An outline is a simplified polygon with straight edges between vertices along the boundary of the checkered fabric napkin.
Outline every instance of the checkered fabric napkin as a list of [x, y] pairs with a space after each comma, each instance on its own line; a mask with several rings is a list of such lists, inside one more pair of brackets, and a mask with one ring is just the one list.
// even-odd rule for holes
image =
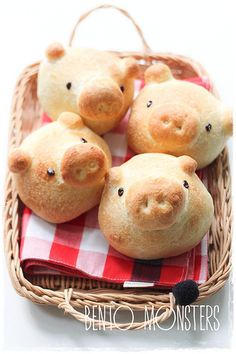
[[[107, 242], [99, 229], [97, 217], [99, 207], [96, 207], [72, 221], [58, 225], [46, 222], [25, 207], [23, 214], [20, 245], [20, 260], [25, 273], [32, 274], [61, 274], [95, 279], [120, 283], [125, 287], [172, 287], [175, 283], [188, 279], [193, 279], [199, 284], [205, 281], [207, 277], [207, 234], [203, 239], [200, 244], [190, 251], [179, 256], [163, 259], [148, 261], [137, 260], [124, 256], [112, 248]], [[125, 162], [134, 155], [128, 148], [125, 134], [129, 112], [119, 126], [103, 136], [110, 148], [113, 160], [113, 166], [117, 166]], [[208, 78], [195, 78], [188, 80], [206, 88], [210, 89]], [[137, 94], [143, 86], [143, 82], [135, 81], [135, 94]], [[207, 186], [205, 170], [200, 170], [199, 176]], [[42, 124], [47, 124], [52, 121], [44, 114]]]

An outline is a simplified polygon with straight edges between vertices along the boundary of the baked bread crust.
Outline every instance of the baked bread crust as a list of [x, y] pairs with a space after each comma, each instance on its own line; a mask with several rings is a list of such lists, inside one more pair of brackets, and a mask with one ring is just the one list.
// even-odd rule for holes
[[131, 149], [137, 153], [155, 152], [171, 154], [176, 156], [189, 155], [198, 162], [198, 168], [203, 168], [212, 162], [220, 153], [224, 147], [227, 140], [232, 133], [233, 119], [231, 110], [223, 106], [223, 104], [204, 88], [190, 82], [178, 80], [174, 79], [169, 68], [163, 64], [157, 64], [150, 67], [146, 70], [145, 77], [146, 85], [135, 100], [133, 105], [128, 127], [128, 143]]
[[14, 182], [21, 200], [38, 215], [49, 222], [60, 223], [71, 220], [85, 212], [99, 203], [104, 185], [106, 174], [111, 165], [111, 155], [108, 147], [105, 141], [85, 126], [79, 116], [73, 113], [66, 112], [61, 114], [57, 121], [49, 124], [37, 130], [27, 137], [22, 143], [20, 147], [12, 151], [9, 156], [9, 168], [12, 173]]
[[176, 157], [169, 155], [156, 153], [154, 154], [148, 153], [137, 155], [119, 167], [112, 168], [106, 178], [106, 182], [99, 208], [99, 225], [109, 243], [117, 250], [127, 256], [140, 259], [153, 259], [164, 258], [179, 255], [189, 250], [199, 243], [208, 230], [211, 224], [214, 210], [212, 198], [198, 176], [194, 173], [197, 166], [195, 161], [187, 156]]
[[117, 56], [113, 54], [92, 49], [76, 48], [70, 48], [64, 49], [61, 44], [52, 43], [46, 51], [46, 57], [41, 63], [38, 76], [38, 97], [45, 112], [55, 121], [61, 112], [69, 111], [80, 115], [86, 125], [98, 134], [103, 134], [115, 127], [124, 116], [131, 104], [133, 99], [134, 89], [134, 80], [138, 72], [138, 65], [134, 58], [127, 58], [121, 59]]

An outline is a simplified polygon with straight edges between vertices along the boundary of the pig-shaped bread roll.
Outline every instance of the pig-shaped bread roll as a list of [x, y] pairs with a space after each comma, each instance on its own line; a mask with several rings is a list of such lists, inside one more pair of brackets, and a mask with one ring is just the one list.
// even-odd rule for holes
[[195, 160], [187, 156], [175, 157], [167, 154], [151, 153], [137, 155], [119, 167], [112, 168], [106, 178], [106, 182], [99, 208], [99, 225], [109, 243], [118, 251], [124, 255], [139, 259], [157, 259], [179, 255], [189, 250], [199, 243], [210, 227], [214, 211], [212, 198], [201, 181], [195, 173], [197, 165]]
[[69, 113], [65, 112], [60, 115], [57, 121], [49, 124], [37, 130], [31, 134], [22, 142], [21, 146], [10, 152], [9, 159], [9, 169], [13, 174], [13, 178], [19, 195], [24, 204], [34, 211], [33, 212], [49, 222], [58, 223], [65, 222], [75, 218], [85, 212], [99, 203], [104, 185], [105, 181], [105, 175], [111, 165], [111, 157], [109, 149], [104, 140], [85, 126], [79, 116], [73, 113]]
[[155, 152], [171, 154], [176, 156], [187, 155], [196, 160], [198, 164], [198, 168], [203, 168], [212, 162], [220, 153], [224, 147], [227, 140], [232, 133], [232, 111], [227, 108], [209, 92], [205, 88], [190, 82], [174, 79], [169, 68], [166, 65], [159, 63], [148, 68], [145, 73], [145, 86], [136, 99], [133, 105], [128, 127], [128, 143], [132, 150], [138, 153]]
[[126, 112], [132, 103], [134, 91], [134, 79], [138, 72], [138, 65], [134, 58], [127, 58], [121, 59], [114, 54], [93, 49], [71, 48], [64, 49], [62, 45], [55, 43], [48, 47], [46, 54], [46, 58], [42, 61], [39, 69], [38, 82], [38, 98], [45, 112], [53, 119], [57, 119], [60, 113], [67, 111], [73, 112], [80, 115], [86, 125], [98, 134], [103, 134], [112, 129], [124, 117]]

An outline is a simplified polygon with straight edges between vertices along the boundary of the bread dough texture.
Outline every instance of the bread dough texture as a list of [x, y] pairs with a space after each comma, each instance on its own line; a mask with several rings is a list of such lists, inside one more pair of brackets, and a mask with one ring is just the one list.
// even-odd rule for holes
[[220, 153], [224, 147], [228, 138], [232, 135], [232, 128], [233, 124], [232, 111], [226, 107], [216, 98], [204, 88], [200, 86], [190, 82], [174, 79], [169, 68], [166, 65], [159, 63], [148, 68], [145, 73], [145, 79], [146, 85], [135, 100], [132, 109], [131, 115], [128, 126], [128, 143], [131, 149], [137, 153], [155, 152], [171, 154], [176, 156], [187, 155], [196, 160], [198, 164], [198, 168], [202, 168], [210, 164]]
[[126, 58], [122, 59], [114, 54], [93, 49], [77, 48], [70, 48], [64, 49], [61, 44], [55, 43], [49, 46], [46, 52], [46, 58], [40, 63], [38, 78], [38, 97], [44, 111], [54, 120], [64, 111], [73, 112], [80, 115], [86, 125], [99, 135], [103, 134], [114, 128], [125, 115], [133, 100], [134, 88], [134, 80], [138, 72], [138, 65], [134, 58]]
[[195, 173], [197, 165], [193, 159], [187, 156], [175, 157], [167, 154], [151, 153], [137, 155], [119, 167], [112, 168], [106, 178], [106, 182], [99, 209], [99, 224], [101, 229], [111, 246], [124, 255], [139, 259], [156, 259], [176, 256], [190, 250], [199, 243], [208, 230], [211, 224], [214, 210], [212, 198], [201, 181]]
[[85, 126], [79, 116], [73, 113], [66, 112], [61, 114], [58, 120], [43, 127], [30, 134], [22, 143], [20, 147], [15, 149], [10, 152], [8, 163], [16, 188], [21, 199], [26, 206], [33, 210], [33, 212], [49, 222], [60, 223], [68, 221], [77, 217], [99, 203], [104, 185], [105, 181], [105, 175], [111, 165], [111, 155], [108, 147], [104, 140]]

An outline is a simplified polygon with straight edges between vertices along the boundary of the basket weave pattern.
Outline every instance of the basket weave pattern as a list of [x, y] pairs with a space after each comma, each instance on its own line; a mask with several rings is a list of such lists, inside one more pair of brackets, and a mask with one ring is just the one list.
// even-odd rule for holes
[[[19, 257], [19, 241], [21, 225], [21, 217], [22, 207], [15, 188], [12, 182], [11, 174], [9, 172], [6, 179], [4, 216], [5, 228], [5, 252], [10, 276], [16, 291], [21, 295], [37, 303], [57, 306], [84, 323], [86, 316], [78, 308], [95, 305], [110, 306], [115, 309], [122, 305], [126, 305], [135, 310], [142, 310], [150, 308], [158, 309], [162, 306], [162, 311], [158, 317], [146, 322], [134, 322], [129, 329], [140, 329], [149, 324], [156, 322], [160, 323], [170, 317], [174, 306], [174, 299], [172, 294], [162, 290], [154, 289], [124, 289], [122, 285], [89, 279], [55, 275], [33, 276], [26, 278], [21, 267]], [[229, 275], [231, 264], [231, 223], [232, 219], [231, 204], [231, 184], [227, 149], [226, 148], [208, 169], [209, 191], [213, 198], [215, 210], [215, 217], [210, 232], [208, 251], [209, 267], [208, 281], [199, 286], [200, 294], [198, 301], [202, 300], [214, 294], [223, 286]], [[25, 68], [17, 82], [14, 94], [9, 135], [9, 149], [19, 146], [24, 137], [40, 126], [41, 109], [37, 97], [37, 78], [39, 63], [35, 63]], [[149, 48], [138, 26], [125, 10], [116, 8], [131, 20], [141, 37], [143, 44], [144, 52], [115, 52], [121, 57], [134, 57], [140, 61], [141, 76], [149, 65], [157, 61], [162, 61], [168, 65], [176, 78], [182, 78], [207, 76], [206, 72], [202, 66], [190, 59], [179, 55], [154, 53]], [[70, 39], [71, 44], [78, 25], [91, 11], [81, 17], [77, 23]], [[95, 327], [100, 324], [99, 320], [91, 319]], [[211, 82], [212, 93], [217, 95], [217, 91]], [[105, 322], [105, 327], [116, 327], [109, 322]], [[120, 323], [118, 328], [126, 328], [128, 324]], [[113, 6], [100, 6], [99, 9], [109, 7]]]

